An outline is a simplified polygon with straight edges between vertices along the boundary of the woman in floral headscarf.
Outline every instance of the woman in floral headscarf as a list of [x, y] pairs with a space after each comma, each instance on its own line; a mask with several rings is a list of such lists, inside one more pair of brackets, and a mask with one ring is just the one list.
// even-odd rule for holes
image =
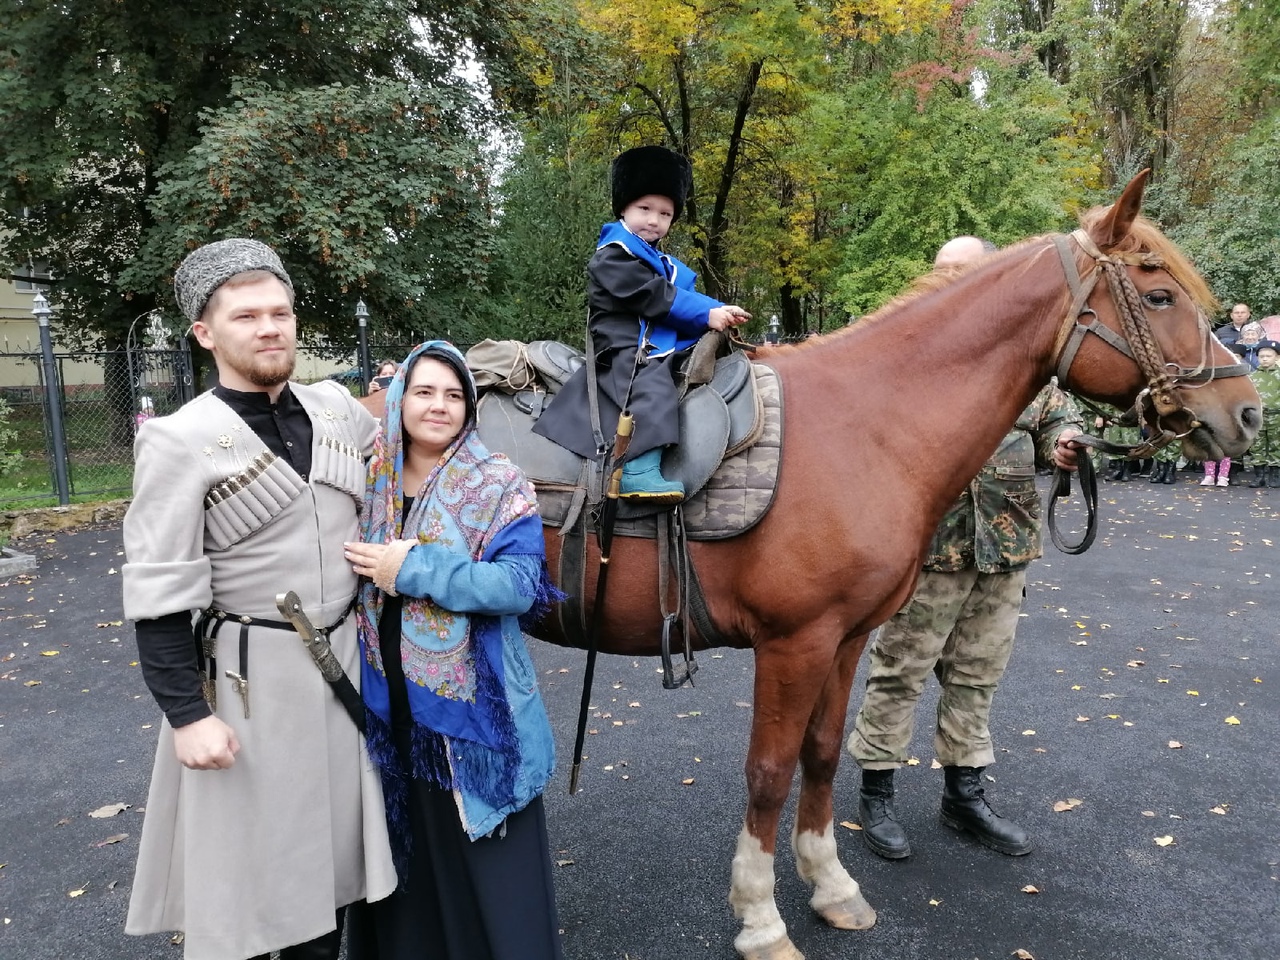
[[518, 618], [538, 617], [556, 593], [547, 579], [541, 525], [532, 488], [512, 462], [485, 449], [475, 430], [476, 389], [462, 356], [450, 343], [432, 341], [413, 349], [386, 391], [386, 415], [370, 466], [360, 543], [346, 544], [346, 554], [356, 572], [370, 580], [361, 587], [357, 612], [363, 654], [362, 679], [370, 753], [380, 768], [401, 887], [391, 898], [351, 910], [349, 941], [353, 960], [431, 957], [452, 960], [557, 960], [561, 955], [542, 794], [555, 762], [552, 735]]

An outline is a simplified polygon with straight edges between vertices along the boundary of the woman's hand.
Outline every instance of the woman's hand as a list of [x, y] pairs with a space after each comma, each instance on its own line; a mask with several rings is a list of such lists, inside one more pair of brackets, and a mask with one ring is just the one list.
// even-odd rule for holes
[[359, 542], [346, 542], [344, 546], [344, 557], [350, 562], [355, 573], [372, 579], [381, 559], [389, 549], [389, 545]]

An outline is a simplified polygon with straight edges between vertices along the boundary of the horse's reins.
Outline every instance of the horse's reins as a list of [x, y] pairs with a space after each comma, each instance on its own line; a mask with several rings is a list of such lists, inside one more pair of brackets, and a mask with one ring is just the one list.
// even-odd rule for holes
[[[1081, 228], [1069, 236], [1054, 235], [1052, 239], [1063, 266], [1072, 300], [1055, 342], [1056, 372], [1059, 385], [1069, 390], [1068, 375], [1085, 336], [1092, 333], [1136, 363], [1148, 383], [1135, 399], [1133, 410], [1138, 423], [1147, 425], [1153, 435], [1139, 444], [1124, 445], [1085, 435], [1073, 438], [1073, 442], [1127, 459], [1147, 457], [1202, 425], [1194, 411], [1184, 403], [1176, 391], [1180, 385], [1210, 383], [1213, 379], [1248, 375], [1248, 363], [1206, 367], [1205, 362], [1212, 335], [1201, 317], [1205, 335], [1201, 361], [1194, 369], [1166, 362], [1144, 309], [1139, 292], [1124, 268], [1127, 264], [1161, 268], [1165, 262], [1155, 252], [1104, 254]], [[1055, 509], [1058, 500], [1070, 495], [1070, 472], [1055, 468], [1046, 524], [1056, 547], [1067, 554], [1080, 554], [1090, 546], [1096, 534], [1097, 493], [1096, 476], [1088, 456], [1078, 461], [1079, 480], [1086, 507], [1086, 532], [1078, 544], [1065, 544], [1056, 528]], [[1086, 304], [1101, 274], [1105, 278], [1122, 327], [1123, 337], [1099, 322], [1096, 312]], [[1071, 239], [1097, 264], [1097, 269], [1082, 278], [1067, 240]], [[1181, 433], [1167, 427], [1163, 420], [1181, 413], [1186, 414], [1189, 424]], [[1093, 318], [1086, 323], [1080, 321], [1087, 314]]]

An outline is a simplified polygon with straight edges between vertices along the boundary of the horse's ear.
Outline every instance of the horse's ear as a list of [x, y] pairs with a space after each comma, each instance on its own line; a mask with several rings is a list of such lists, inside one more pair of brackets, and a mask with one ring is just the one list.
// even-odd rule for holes
[[1141, 171], [1131, 180], [1121, 195], [1104, 216], [1089, 229], [1090, 237], [1099, 248], [1106, 249], [1114, 246], [1127, 235], [1140, 210], [1146, 182], [1151, 172], [1149, 168]]

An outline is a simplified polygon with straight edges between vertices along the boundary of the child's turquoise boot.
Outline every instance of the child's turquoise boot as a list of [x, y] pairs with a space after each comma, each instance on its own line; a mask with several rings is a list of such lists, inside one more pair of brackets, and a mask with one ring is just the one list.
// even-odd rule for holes
[[624, 466], [620, 486], [620, 499], [657, 504], [674, 504], [682, 502], [685, 496], [683, 483], [666, 479], [661, 472], [661, 448], [655, 448], [628, 461]]

